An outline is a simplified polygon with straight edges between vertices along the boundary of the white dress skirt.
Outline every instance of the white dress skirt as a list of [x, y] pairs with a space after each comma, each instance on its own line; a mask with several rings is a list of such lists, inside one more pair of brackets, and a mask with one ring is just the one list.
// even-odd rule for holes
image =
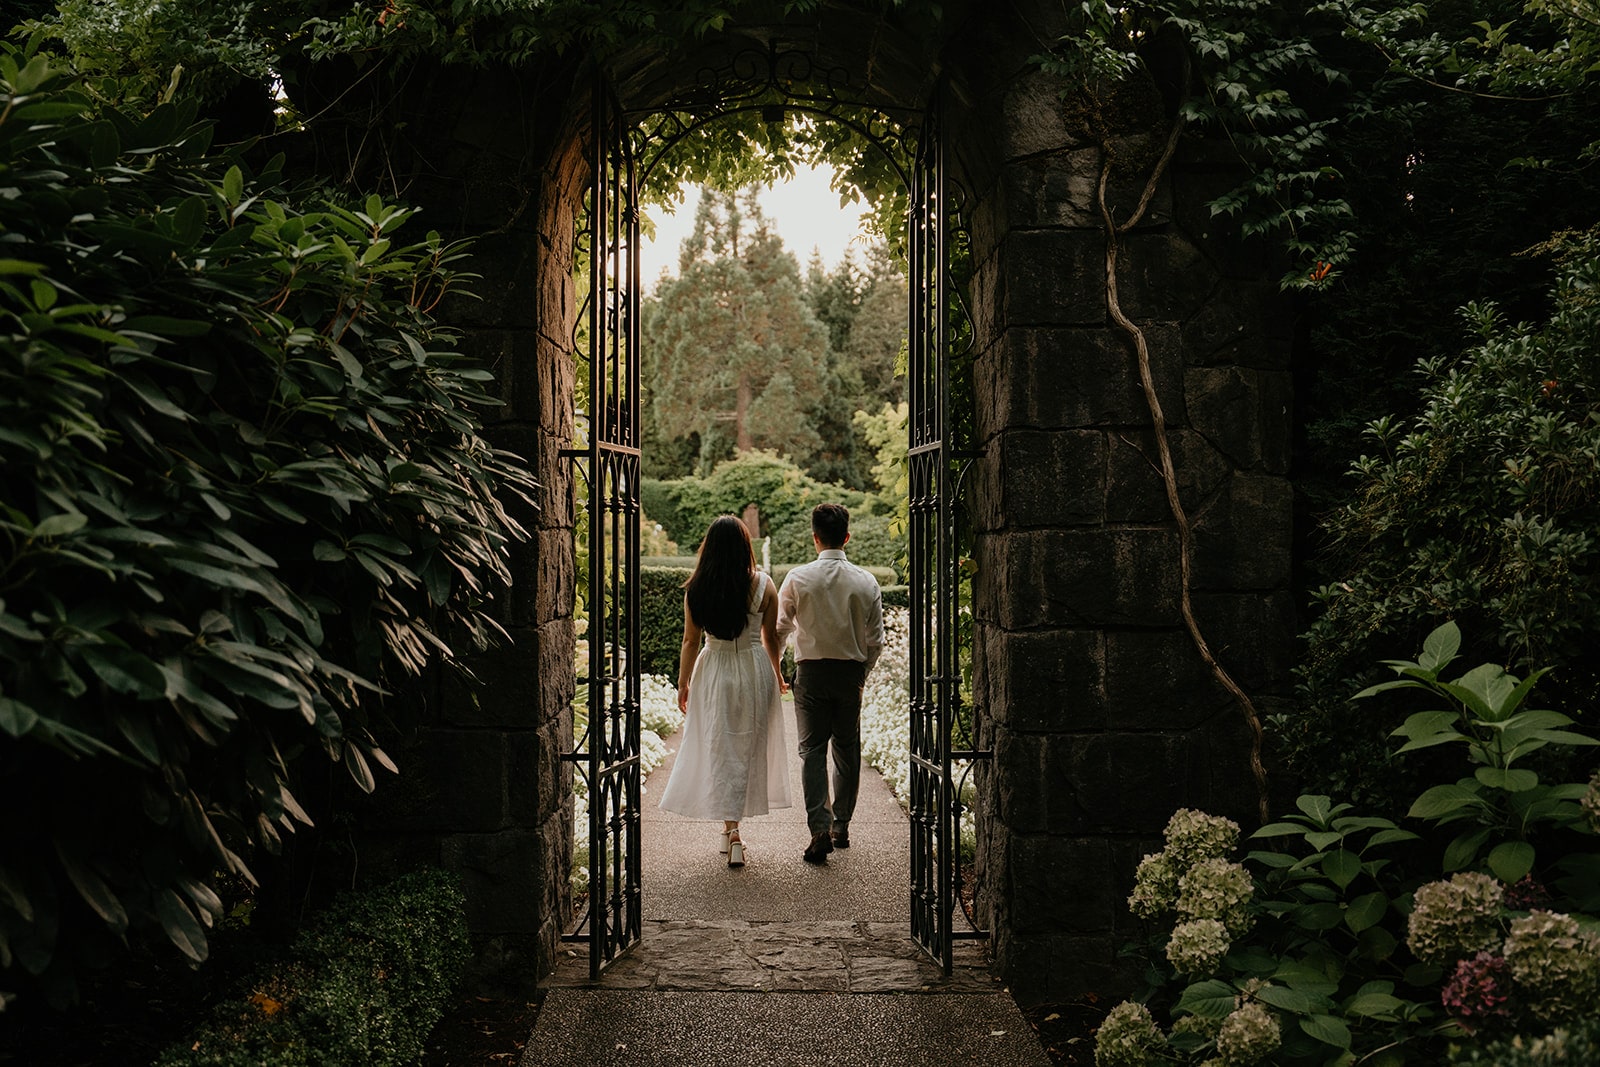
[[744, 632], [730, 641], [707, 635], [692, 669], [682, 741], [660, 804], [661, 809], [694, 819], [734, 821], [790, 806], [781, 696], [769, 659], [761, 643], [761, 602], [771, 578], [757, 573]]

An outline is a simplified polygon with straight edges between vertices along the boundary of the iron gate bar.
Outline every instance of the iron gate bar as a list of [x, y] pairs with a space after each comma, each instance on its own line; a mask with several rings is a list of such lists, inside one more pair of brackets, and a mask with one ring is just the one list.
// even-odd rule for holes
[[588, 226], [590, 273], [588, 292], [580, 316], [587, 325], [590, 398], [586, 447], [561, 450], [573, 459], [587, 486], [590, 641], [586, 728], [565, 758], [584, 776], [588, 794], [589, 896], [586, 913], [562, 940], [588, 943], [591, 979], [596, 977], [642, 936], [640, 703], [638, 606], [640, 540], [638, 170], [626, 124], [602, 72], [596, 70], [593, 86]]

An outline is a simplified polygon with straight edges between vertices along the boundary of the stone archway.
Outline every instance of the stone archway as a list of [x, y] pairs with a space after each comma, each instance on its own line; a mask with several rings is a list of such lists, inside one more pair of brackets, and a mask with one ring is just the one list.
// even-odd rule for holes
[[[972, 474], [977, 503], [976, 694], [997, 755], [979, 783], [990, 816], [980, 836], [978, 904], [994, 935], [994, 966], [1023, 1002], [1118, 990], [1127, 979], [1115, 960], [1133, 868], [1178, 805], [1252, 817], [1247, 735], [1228, 697], [1210, 678], [1176, 617], [1177, 539], [1149, 453], [1150, 421], [1123, 336], [1107, 322], [1103, 233], [1092, 196], [1103, 150], [1141, 159], [1167, 124], [1158, 93], [1127, 93], [1110, 103], [1109, 136], [1090, 130], [1083, 100], [1070, 100], [1029, 58], [1065, 29], [1058, 6], [1019, 0], [998, 11], [977, 3], [947, 5], [943, 32], [917, 35], [886, 16], [828, 3], [803, 16], [730, 24], [677, 56], [642, 52], [617, 56], [615, 82], [637, 107], [661, 100], [719, 51], [780, 36], [857, 71], [888, 101], [904, 105], [941, 74], [952, 84], [953, 165], [971, 193], [976, 430], [985, 455]], [[573, 577], [570, 474], [560, 452], [571, 440], [572, 233], [583, 195], [586, 82], [576, 64], [535, 72], [439, 70], [411, 109], [434, 165], [411, 190], [437, 227], [477, 233], [482, 302], [453, 309], [470, 349], [498, 374], [504, 407], [494, 418], [494, 438], [535, 463], [544, 494], [504, 617], [514, 645], [482, 659], [480, 689], [434, 692], [428, 727], [412, 754], [427, 802], [385, 816], [388, 861], [431, 859], [466, 873], [482, 978], [527, 982], [550, 970], [566, 913], [571, 801], [560, 756], [570, 729]], [[1144, 223], [1125, 238], [1120, 279], [1123, 308], [1147, 330], [1186, 501], [1197, 525], [1195, 600], [1211, 643], [1264, 710], [1285, 696], [1293, 619], [1289, 598], [1288, 331], [1264, 263], [1213, 229], [1205, 204], [1229, 179], [1229, 159], [1198, 141], [1183, 148]]]

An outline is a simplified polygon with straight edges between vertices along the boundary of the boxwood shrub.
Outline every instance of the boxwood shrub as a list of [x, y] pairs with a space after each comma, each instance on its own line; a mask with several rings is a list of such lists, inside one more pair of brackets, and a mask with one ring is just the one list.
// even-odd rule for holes
[[410, 873], [372, 891], [344, 894], [299, 934], [284, 957], [259, 972], [248, 986], [222, 1001], [199, 1029], [168, 1049], [156, 1062], [156, 1067], [305, 1067], [312, 1065], [353, 1064], [375, 1067], [417, 1063], [427, 1037], [449, 1004], [470, 954], [464, 896], [454, 875], [436, 869]]

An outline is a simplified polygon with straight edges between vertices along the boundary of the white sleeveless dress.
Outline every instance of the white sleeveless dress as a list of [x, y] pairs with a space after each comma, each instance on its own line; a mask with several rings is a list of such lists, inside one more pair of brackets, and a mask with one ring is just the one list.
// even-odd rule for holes
[[693, 666], [682, 742], [659, 805], [663, 810], [701, 820], [737, 820], [790, 806], [781, 696], [767, 655], [761, 643], [761, 601], [771, 579], [759, 572], [753, 585], [744, 632], [731, 641], [707, 635]]

